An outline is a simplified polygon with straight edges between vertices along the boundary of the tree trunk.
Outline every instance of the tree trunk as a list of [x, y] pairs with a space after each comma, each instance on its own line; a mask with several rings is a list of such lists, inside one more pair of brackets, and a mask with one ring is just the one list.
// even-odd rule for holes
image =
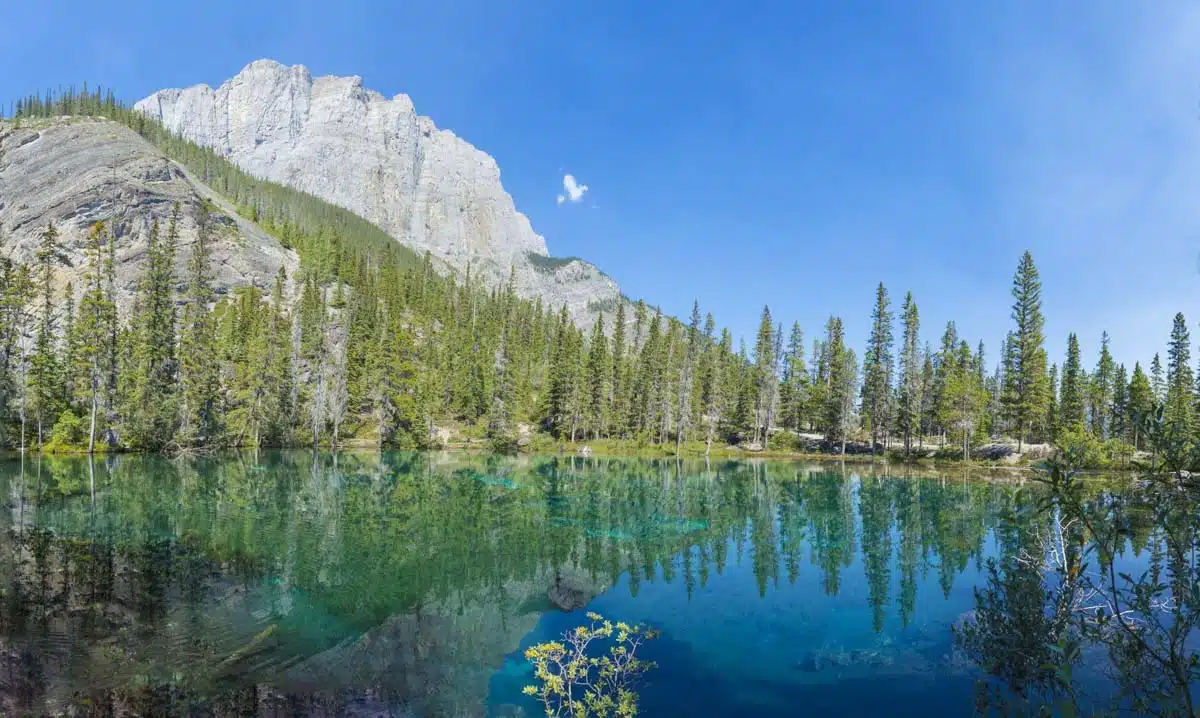
[[88, 451], [89, 456], [94, 454], [95, 437], [97, 418], [97, 392], [94, 385], [91, 400], [90, 422]]

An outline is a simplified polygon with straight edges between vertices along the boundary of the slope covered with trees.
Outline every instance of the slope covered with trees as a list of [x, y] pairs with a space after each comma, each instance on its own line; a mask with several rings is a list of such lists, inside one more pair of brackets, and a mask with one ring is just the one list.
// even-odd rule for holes
[[[1020, 444], [1068, 439], [1114, 455], [1141, 447], [1143, 420], [1164, 405], [1168, 422], [1190, 432], [1199, 395], [1189, 364], [1190, 340], [1182, 314], [1177, 317], [1165, 372], [1115, 364], [1103, 336], [1096, 369], [1087, 373], [1074, 334], [1060, 370], [1045, 354], [1040, 278], [1029, 252], [1020, 259], [1013, 282], [1012, 328], [990, 368], [982, 341], [973, 348], [951, 321], [936, 348], [923, 341], [917, 300], [906, 294], [897, 320], [887, 287], [877, 286], [863, 362], [846, 340], [842, 318], [832, 317], [809, 347], [798, 323], [787, 331], [765, 307], [752, 352], [695, 305], [686, 324], [641, 302], [618, 305], [591, 328], [577, 327], [563, 308], [517, 298], [512, 281], [500, 286], [443, 272], [358, 216], [293, 189], [252, 177], [213, 152], [181, 139], [105, 94], [85, 91], [19, 101], [13, 121], [64, 116], [106, 118], [132, 128], [301, 256], [294, 297], [282, 275], [270, 294], [248, 286], [215, 301], [203, 230], [184, 277], [174, 276], [175, 219], [146, 236], [148, 260], [131, 313], [117, 316], [112, 276], [113, 228], [98, 222], [90, 232], [85, 287], [55, 288], [52, 279], [59, 252], [57, 231], [48, 224], [33, 264], [0, 263], [0, 441], [8, 447], [192, 450], [237, 446], [333, 445], [352, 439], [399, 447], [428, 447], [443, 444], [448, 424], [508, 451], [547, 435], [555, 441], [626, 440], [682, 453], [733, 443], [780, 450], [865, 448], [926, 454], [930, 443], [960, 456], [991, 437], [1010, 436]], [[203, 205], [195, 219], [198, 227], [211, 227], [212, 205]]]

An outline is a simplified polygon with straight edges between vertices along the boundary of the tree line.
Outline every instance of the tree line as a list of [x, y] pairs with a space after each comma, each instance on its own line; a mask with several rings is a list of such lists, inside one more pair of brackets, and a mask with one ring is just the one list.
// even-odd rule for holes
[[[621, 301], [586, 330], [573, 323], [565, 310], [515, 296], [513, 281], [491, 288], [476, 276], [445, 276], [369, 222], [306, 193], [252, 177], [221, 156], [167, 131], [162, 125], [118, 103], [111, 94], [84, 88], [22, 99], [15, 107], [15, 122], [68, 115], [108, 118], [132, 128], [225, 197], [301, 257], [296, 296], [286, 295], [287, 277], [279, 276], [271, 293], [245, 286], [219, 297], [212, 285], [210, 259], [215, 207], [197, 209], [198, 236], [184, 278], [174, 277], [178, 214], [144, 238], [125, 238], [121, 228], [97, 223], [89, 232], [83, 287], [55, 293], [53, 276], [63, 256], [55, 226], [45, 226], [32, 264], [0, 261], [0, 422], [5, 446], [116, 448], [147, 450], [338, 444], [348, 437], [399, 447], [430, 447], [441, 443], [441, 427], [453, 422], [507, 450], [515, 449], [531, 431], [561, 441], [627, 440], [671, 446], [729, 444], [788, 450], [813, 446], [800, 436], [818, 434], [823, 449], [845, 453], [848, 447], [926, 454], [928, 443], [965, 455], [986, 438], [1008, 436], [1024, 442], [1090, 441], [1111, 451], [1142, 449], [1141, 421], [1161, 408], [1170, 423], [1190, 432], [1200, 403], [1200, 390], [1190, 369], [1190, 336], [1182, 314], [1175, 319], [1165, 371], [1157, 355], [1148, 372], [1115, 363], [1104, 334], [1095, 369], [1085, 370], [1074, 333], [1061, 367], [1045, 353], [1040, 276], [1028, 251], [1020, 260], [1013, 280], [1012, 326], [990, 371], [982, 341], [973, 347], [950, 321], [936, 348], [922, 338], [917, 300], [907, 292], [896, 318], [886, 286], [876, 288], [870, 335], [861, 357], [847, 343], [842, 318], [832, 315], [810, 345], [797, 322], [786, 331], [765, 306], [752, 349], [694, 306], [686, 323], [644, 303]], [[147, 258], [132, 311], [118, 318], [112, 265], [117, 241], [147, 242]]]

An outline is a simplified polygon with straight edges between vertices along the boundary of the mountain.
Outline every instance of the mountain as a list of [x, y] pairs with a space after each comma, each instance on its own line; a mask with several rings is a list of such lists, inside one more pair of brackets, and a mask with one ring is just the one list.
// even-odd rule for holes
[[102, 219], [116, 227], [116, 300], [124, 310], [130, 306], [146, 256], [147, 238], [153, 221], [158, 221], [164, 234], [174, 205], [179, 204], [177, 274], [182, 289], [186, 267], [196, 235], [195, 212], [204, 199], [216, 205], [214, 241], [211, 251], [213, 285], [220, 295], [239, 285], [253, 284], [269, 292], [281, 267], [293, 278], [299, 265], [297, 254], [251, 222], [241, 217], [228, 202], [162, 153], [156, 146], [122, 124], [94, 117], [0, 120], [0, 245], [10, 258], [32, 263], [41, 234], [52, 221], [57, 226], [66, 261], [55, 276], [59, 286], [74, 280], [77, 293], [82, 288], [80, 278], [86, 268], [85, 245], [89, 224]]
[[429, 118], [418, 115], [409, 97], [401, 94], [389, 99], [363, 86], [360, 77], [313, 77], [303, 65], [288, 67], [270, 60], [257, 60], [216, 89], [203, 85], [159, 91], [135, 104], [135, 109], [162, 123], [169, 130], [221, 154], [255, 176], [289, 185], [361, 215], [402, 243], [465, 272], [467, 268], [497, 285], [513, 274], [520, 296], [541, 298], [552, 307], [565, 303], [576, 322], [589, 325], [598, 309], [611, 310], [621, 297], [617, 283], [584, 260], [551, 258], [543, 238], [535, 232], [501, 184], [499, 167], [493, 158], [447, 130], [439, 130]]

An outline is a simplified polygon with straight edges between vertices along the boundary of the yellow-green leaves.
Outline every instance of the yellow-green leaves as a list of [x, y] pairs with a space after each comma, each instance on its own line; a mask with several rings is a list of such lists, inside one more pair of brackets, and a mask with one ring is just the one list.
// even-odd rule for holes
[[[631, 687], [646, 672], [656, 665], [636, 658], [634, 654], [643, 641], [656, 637], [658, 632], [620, 622], [614, 624], [595, 612], [587, 614], [590, 623], [565, 633], [562, 641], [553, 641], [529, 647], [524, 655], [533, 665], [537, 683], [523, 687], [523, 694], [541, 699], [547, 716], [581, 718], [586, 716], [627, 718], [637, 715], [637, 694]], [[596, 641], [609, 641], [608, 652], [598, 657], [588, 654]]]

